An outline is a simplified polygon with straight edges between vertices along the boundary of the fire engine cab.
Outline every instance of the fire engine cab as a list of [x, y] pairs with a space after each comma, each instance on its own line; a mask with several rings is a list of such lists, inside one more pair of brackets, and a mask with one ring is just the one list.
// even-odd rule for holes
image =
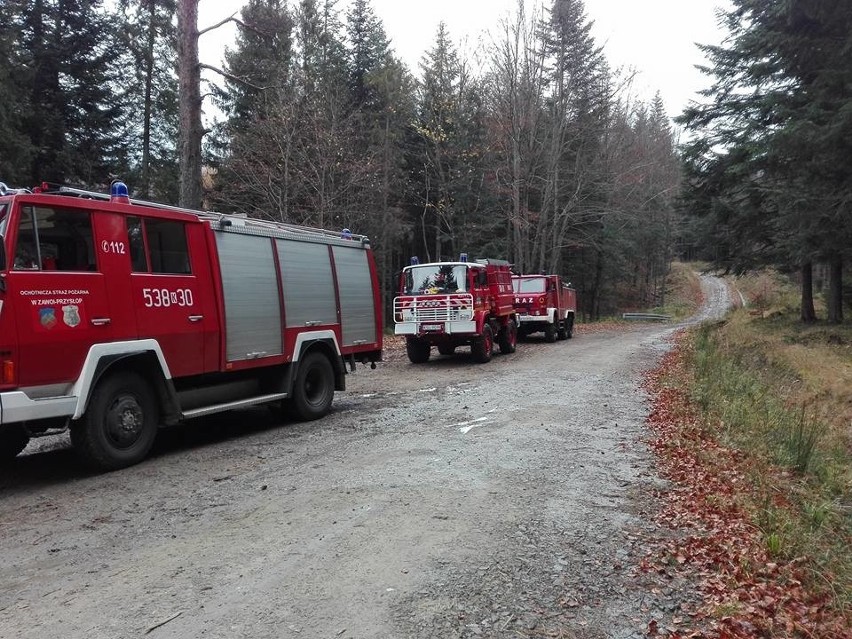
[[32, 437], [68, 427], [75, 449], [91, 466], [111, 470], [138, 462], [149, 452], [159, 426], [233, 409], [266, 403], [304, 420], [318, 419], [330, 410], [335, 390], [344, 390], [347, 363], [353, 371], [357, 361], [374, 365], [382, 356], [381, 306], [375, 265], [368, 238], [229, 215], [193, 211], [129, 199], [126, 186], [115, 182], [111, 196], [47, 184], [33, 190], [10, 190], [0, 183], [0, 457], [14, 457]]
[[470, 345], [474, 361], [482, 363], [491, 360], [495, 339], [499, 345], [501, 353], [506, 354], [515, 352], [517, 337], [517, 322], [513, 304], [510, 264], [502, 260], [485, 259], [468, 262], [466, 254], [461, 254], [459, 262], [441, 262], [422, 264], [414, 257], [411, 265], [402, 270], [400, 281], [400, 295], [394, 299], [395, 335], [405, 335], [407, 354], [411, 363], [423, 363], [429, 359], [432, 346], [436, 346], [441, 355], [451, 355], [459, 345]]

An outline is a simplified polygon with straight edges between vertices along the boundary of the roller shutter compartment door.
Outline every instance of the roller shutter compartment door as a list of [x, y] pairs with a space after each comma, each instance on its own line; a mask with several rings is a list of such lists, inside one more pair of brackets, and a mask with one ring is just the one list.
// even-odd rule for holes
[[343, 345], [348, 346], [364, 343], [372, 343], [376, 341], [376, 319], [374, 313], [374, 302], [371, 275], [367, 258], [367, 252], [363, 249], [334, 246], [333, 251], [340, 303]]
[[283, 349], [281, 317], [278, 285], [273, 256], [272, 242], [269, 238], [231, 233], [216, 233], [222, 279], [226, 326], [226, 361], [235, 361], [280, 355]]
[[334, 283], [328, 245], [310, 242], [290, 240], [276, 240], [280, 266], [285, 308], [285, 320], [288, 327], [299, 327], [323, 325], [333, 325], [338, 323], [335, 300]]

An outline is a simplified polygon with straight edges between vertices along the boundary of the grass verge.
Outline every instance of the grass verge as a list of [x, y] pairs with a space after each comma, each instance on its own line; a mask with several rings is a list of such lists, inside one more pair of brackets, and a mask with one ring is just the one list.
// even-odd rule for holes
[[[677, 442], [677, 455], [687, 455], [703, 473], [715, 467], [717, 474], [736, 472], [737, 490], [702, 495], [705, 504], [739, 513], [756, 534], [750, 540], [758, 546], [736, 560], [753, 572], [760, 565], [778, 565], [791, 569], [787, 578], [801, 583], [811, 601], [823, 601], [830, 616], [843, 620], [847, 628], [852, 624], [852, 418], [852, 325], [801, 325], [795, 305], [796, 298], [777, 276], [763, 275], [750, 281], [737, 281], [736, 290], [747, 304], [723, 322], [703, 326], [681, 340], [682, 369], [658, 376], [662, 387], [687, 385], [684, 400], [695, 414], [694, 420], [681, 421], [680, 431], [666, 433], [664, 451]], [[806, 625], [789, 629], [774, 628], [767, 636], [809, 636]], [[732, 612], [721, 608], [716, 612], [721, 619]], [[764, 559], [755, 562], [756, 552]]]
[[694, 376], [689, 395], [698, 407], [703, 421], [722, 443], [744, 453], [748, 459], [746, 477], [752, 490], [740, 498], [742, 506], [760, 530], [770, 556], [806, 564], [814, 579], [814, 586], [828, 588], [836, 607], [849, 613], [852, 609], [852, 555], [849, 551], [852, 538], [852, 467], [850, 463], [848, 390], [836, 387], [837, 366], [845, 367], [847, 374], [852, 364], [825, 347], [813, 349], [805, 367], [801, 354], [785, 338], [798, 331], [791, 327], [766, 332], [763, 321], [744, 321], [741, 311], [727, 324], [701, 327], [696, 335], [690, 361]]

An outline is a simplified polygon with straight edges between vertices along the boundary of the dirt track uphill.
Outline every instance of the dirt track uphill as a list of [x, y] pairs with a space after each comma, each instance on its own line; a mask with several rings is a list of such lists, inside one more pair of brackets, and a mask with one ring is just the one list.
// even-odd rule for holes
[[[657, 484], [642, 437], [646, 409], [639, 379], [665, 349], [672, 325], [640, 325], [603, 332], [577, 332], [574, 339], [548, 344], [532, 336], [514, 355], [498, 356], [485, 366], [472, 363], [467, 349], [414, 366], [397, 350], [375, 371], [359, 367], [327, 418], [313, 423], [277, 423], [264, 409], [229, 414], [161, 432], [153, 456], [138, 466], [109, 474], [91, 475], [81, 469], [62, 437], [33, 445], [0, 473], [0, 638], [264, 638], [643, 637], [650, 619], [672, 614], [680, 603], [675, 593], [647, 590], [636, 577], [642, 536], [652, 526], [642, 514], [650, 488]], [[704, 319], [723, 313], [728, 298], [720, 280], [706, 278]]]

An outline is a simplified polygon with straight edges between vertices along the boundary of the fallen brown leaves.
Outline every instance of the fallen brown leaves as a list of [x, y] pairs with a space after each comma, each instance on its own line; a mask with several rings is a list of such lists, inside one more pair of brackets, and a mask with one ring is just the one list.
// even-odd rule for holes
[[596, 322], [575, 324], [574, 330], [575, 334], [593, 334], [605, 332], [616, 332], [614, 331], [624, 332], [630, 330], [636, 326], [623, 321], [607, 320]]
[[383, 341], [383, 353], [382, 357], [384, 362], [396, 362], [407, 361], [406, 346], [405, 337], [394, 335], [385, 335]]
[[[646, 378], [646, 388], [651, 398], [651, 412], [647, 422], [651, 433], [650, 447], [654, 454], [659, 474], [670, 482], [672, 488], [659, 494], [663, 507], [657, 517], [658, 523], [675, 533], [672, 537], [657, 540], [642, 563], [642, 568], [649, 572], [691, 579], [701, 594], [704, 603], [685, 621], [681, 616], [663, 624], [662, 620], [651, 620], [647, 631], [649, 636], [710, 639], [780, 638], [839, 639], [852, 637], [848, 620], [829, 606], [826, 596], [809, 587], [804, 560], [776, 561], [769, 557], [763, 537], [739, 505], [749, 488], [743, 470], [749, 462], [744, 455], [720, 445], [702, 425], [688, 399], [683, 381], [688, 375], [684, 357], [684, 333], [676, 338], [676, 346]], [[678, 386], [669, 386], [666, 380], [679, 380]]]

